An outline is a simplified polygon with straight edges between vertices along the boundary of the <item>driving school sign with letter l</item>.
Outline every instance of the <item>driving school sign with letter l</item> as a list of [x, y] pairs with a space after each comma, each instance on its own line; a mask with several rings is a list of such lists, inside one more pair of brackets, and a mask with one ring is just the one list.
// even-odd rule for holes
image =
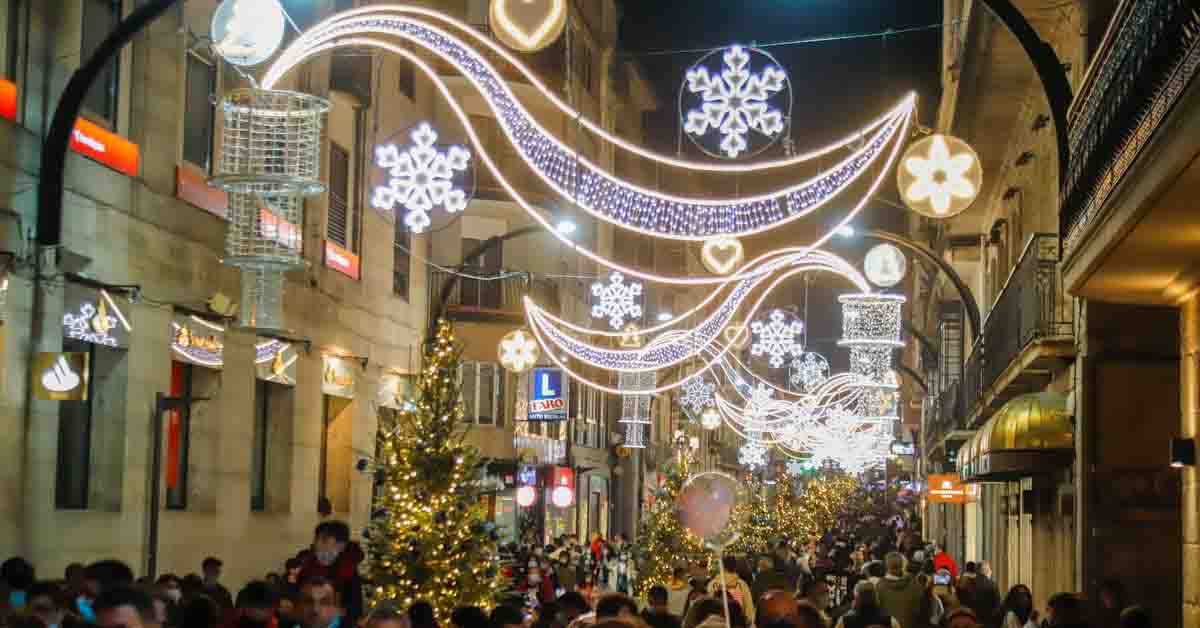
[[531, 379], [531, 387], [528, 404], [528, 421], [545, 422], [566, 420], [568, 416], [568, 388], [566, 379], [560, 369], [554, 368], [534, 368]]

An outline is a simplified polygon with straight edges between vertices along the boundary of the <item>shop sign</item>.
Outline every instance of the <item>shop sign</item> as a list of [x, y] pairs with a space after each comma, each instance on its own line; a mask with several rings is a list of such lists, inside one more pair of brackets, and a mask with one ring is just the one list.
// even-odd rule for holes
[[326, 240], [324, 243], [324, 265], [328, 268], [332, 269], [356, 280], [360, 279], [360, 260], [357, 255], [333, 242]]
[[281, 340], [270, 338], [258, 338], [256, 342], [256, 379], [293, 387], [296, 383], [296, 364], [298, 357], [293, 344]]
[[551, 495], [551, 500], [554, 505], [559, 508], [566, 508], [572, 505], [575, 500], [575, 477], [573, 469], [567, 467], [557, 466], [553, 468], [553, 477]]
[[136, 177], [139, 171], [140, 149], [136, 144], [80, 117], [76, 122], [70, 137], [69, 147], [74, 151], [131, 177]]
[[891, 454], [899, 456], [911, 456], [915, 454], [915, 444], [896, 441], [891, 444]]
[[324, 355], [323, 360], [322, 393], [326, 395], [350, 399], [354, 399], [358, 372], [356, 363], [350, 359], [329, 355]]
[[177, 315], [171, 326], [171, 349], [176, 360], [210, 368], [219, 369], [223, 367], [224, 327], [195, 316]]
[[35, 398], [41, 400], [64, 401], [81, 401], [87, 399], [89, 372], [89, 354], [84, 352], [40, 352], [35, 355], [32, 364], [31, 378], [33, 382]]
[[562, 370], [557, 368], [543, 368], [534, 368], [530, 379], [531, 383], [528, 405], [527, 421], [543, 422], [562, 421], [567, 419], [568, 405], [568, 388]]
[[385, 372], [380, 375], [377, 403], [381, 407], [399, 410], [405, 409], [405, 403], [411, 404], [411, 397], [414, 386], [413, 381], [414, 376], [390, 372]]
[[517, 475], [517, 486], [536, 486], [538, 483], [538, 478], [537, 467], [532, 465], [522, 465], [518, 468]]
[[541, 464], [556, 464], [566, 461], [566, 441], [541, 436], [524, 434], [519, 434], [514, 437], [514, 447], [520, 456], [531, 458]]
[[302, 247], [301, 231], [298, 226], [284, 219], [266, 206], [260, 206], [259, 211], [259, 232], [264, 239], [275, 243], [291, 251], [300, 252]]
[[963, 504], [970, 501], [967, 488], [961, 481], [958, 474], [930, 474], [928, 478], [928, 501], [932, 503], [944, 503]]
[[122, 308], [124, 299], [116, 300], [105, 290], [94, 290], [80, 286], [72, 286], [66, 291], [67, 297], [64, 303], [63, 330], [64, 338], [117, 348], [124, 348], [128, 346], [129, 334], [132, 328]]
[[197, 168], [188, 164], [182, 164], [176, 167], [176, 194], [177, 198], [223, 219], [227, 219], [228, 213], [228, 196], [226, 192], [209, 185], [203, 172]]
[[7, 119], [16, 122], [18, 103], [18, 89], [15, 83], [8, 80], [0, 79], [0, 117]]

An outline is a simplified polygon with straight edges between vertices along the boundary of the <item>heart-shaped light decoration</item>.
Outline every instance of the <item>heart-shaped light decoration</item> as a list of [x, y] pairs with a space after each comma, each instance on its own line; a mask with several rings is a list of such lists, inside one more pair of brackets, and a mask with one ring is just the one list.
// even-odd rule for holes
[[747, 327], [745, 324], [729, 324], [723, 331], [724, 340], [735, 350], [743, 350], [749, 343], [751, 336]]
[[718, 237], [706, 241], [702, 249], [702, 261], [707, 269], [715, 274], [722, 275], [727, 275], [734, 271], [744, 260], [744, 248], [738, 239], [730, 237]]
[[490, 20], [493, 32], [505, 45], [522, 52], [535, 52], [548, 46], [558, 39], [564, 31], [567, 15], [566, 0], [492, 0], [490, 7]]

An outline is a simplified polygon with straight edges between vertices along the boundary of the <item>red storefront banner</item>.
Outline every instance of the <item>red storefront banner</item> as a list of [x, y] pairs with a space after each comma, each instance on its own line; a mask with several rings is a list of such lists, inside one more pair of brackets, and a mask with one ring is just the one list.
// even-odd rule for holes
[[333, 242], [326, 240], [324, 248], [324, 262], [325, 266], [356, 280], [360, 278], [360, 258], [355, 254]]
[[7, 119], [11, 121], [16, 121], [18, 104], [18, 92], [16, 84], [8, 80], [0, 79], [0, 117]]
[[221, 218], [227, 219], [228, 207], [228, 196], [226, 192], [208, 185], [207, 179], [201, 170], [188, 164], [177, 165], [176, 174], [176, 196], [180, 199]]
[[81, 118], [77, 120], [70, 138], [70, 148], [79, 153], [111, 168], [132, 177], [138, 176], [140, 161], [140, 150], [137, 145], [93, 123]]

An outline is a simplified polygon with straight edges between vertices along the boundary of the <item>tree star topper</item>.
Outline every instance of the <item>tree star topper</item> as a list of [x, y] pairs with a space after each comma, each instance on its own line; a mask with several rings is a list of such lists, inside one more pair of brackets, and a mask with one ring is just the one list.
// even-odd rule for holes
[[[694, 141], [707, 135], [714, 130], [721, 134], [720, 148], [721, 156], [731, 159], [737, 158], [751, 147], [746, 134], [754, 129], [768, 141], [759, 150], [771, 144], [785, 128], [784, 113], [772, 105], [778, 94], [790, 99], [790, 91], [787, 75], [765, 52], [736, 45], [725, 50], [722, 55], [723, 65], [718, 73], [712, 74], [702, 60], [686, 72], [686, 90], [692, 94], [700, 94], [700, 108], [687, 111], [684, 129]], [[769, 62], [760, 73], [753, 73], [751, 67], [752, 54], [766, 58]], [[697, 145], [709, 152], [698, 140]]]
[[598, 301], [592, 305], [591, 313], [594, 318], [607, 318], [612, 329], [621, 330], [627, 318], [632, 319], [640, 318], [643, 314], [643, 307], [637, 302], [643, 291], [642, 283], [634, 282], [626, 283], [623, 275], [617, 271], [610, 275], [608, 284], [597, 282], [592, 285], [592, 294]]
[[799, 357], [803, 352], [803, 346], [797, 341], [797, 337], [803, 332], [803, 323], [798, 320], [787, 321], [788, 316], [781, 308], [770, 311], [767, 321], [756, 321], [751, 324], [751, 330], [755, 338], [751, 348], [751, 354], [755, 356], [768, 356], [771, 368], [780, 368], [786, 364], [785, 358], [789, 355]]
[[470, 151], [460, 146], [451, 146], [443, 152], [435, 146], [438, 135], [428, 123], [420, 123], [411, 134], [413, 143], [401, 151], [394, 143], [376, 147], [376, 166], [390, 170], [389, 185], [376, 187], [372, 201], [374, 207], [381, 210], [393, 210], [400, 204], [406, 211], [403, 222], [415, 233], [423, 232], [431, 223], [429, 212], [441, 204], [449, 214], [464, 211], [469, 200], [465, 191], [455, 185], [456, 172], [467, 172], [471, 158]]

